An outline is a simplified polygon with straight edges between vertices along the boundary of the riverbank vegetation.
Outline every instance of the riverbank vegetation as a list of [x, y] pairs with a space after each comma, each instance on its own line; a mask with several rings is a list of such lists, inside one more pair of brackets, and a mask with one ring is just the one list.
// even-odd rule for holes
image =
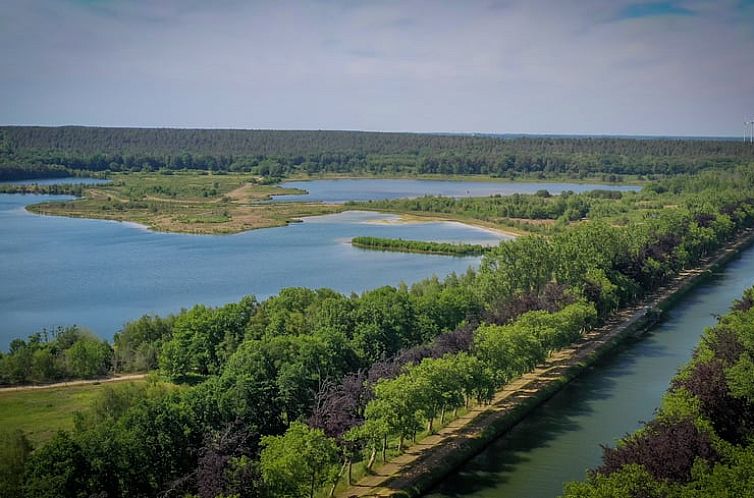
[[576, 178], [596, 175], [649, 175], [668, 175], [694, 172], [711, 168], [734, 167], [754, 159], [754, 151], [740, 141], [676, 139], [647, 139], [604, 137], [560, 137], [428, 134], [332, 131], [216, 130], [0, 126], [0, 171], [6, 171], [0, 180], [38, 177], [41, 172], [51, 176], [78, 170], [103, 171], [143, 171], [195, 169], [209, 171], [246, 172], [261, 176], [282, 177], [295, 174], [344, 173], [397, 174], [476, 174], [502, 177], [519, 174], [568, 174]]
[[485, 253], [492, 249], [492, 247], [478, 244], [454, 243], [448, 242], [423, 241], [383, 238], [375, 237], [361, 236], [352, 238], [351, 243], [354, 247], [375, 250], [416, 253], [446, 255], [455, 256], [477, 256]]
[[7, 385], [37, 383], [47, 383], [70, 379], [88, 379], [106, 376], [111, 370], [113, 352], [112, 347], [106, 342], [94, 336], [91, 332], [73, 326], [49, 331], [45, 330], [30, 336], [27, 340], [15, 339], [11, 342], [7, 353], [0, 353], [0, 385]]
[[707, 329], [690, 362], [676, 375], [654, 418], [636, 432], [621, 439], [615, 448], [605, 447], [602, 465], [590, 472], [585, 481], [570, 483], [565, 488], [565, 498], [617, 497], [634, 498], [642, 497], [673, 498], [749, 496], [754, 488], [754, 364], [754, 289], [749, 289], [733, 306], [729, 313], [721, 318], [716, 326]]
[[504, 242], [484, 255], [479, 271], [347, 295], [326, 289], [289, 288], [261, 302], [252, 297], [216, 309], [199, 305], [170, 317], [146, 316], [125, 326], [113, 341], [113, 368], [117, 371], [156, 369], [167, 380], [188, 384], [182, 388], [149, 388], [135, 394], [118, 385], [96, 401], [94, 413], [85, 414], [71, 431], [61, 432], [29, 453], [20, 441], [14, 458], [0, 459], [0, 468], [25, 469], [15, 489], [29, 497], [61, 495], [84, 496], [105, 492], [110, 496], [150, 496], [166, 493], [207, 497], [234, 495], [241, 497], [326, 495], [339, 482], [348, 481], [352, 464], [368, 469], [380, 455], [399, 454], [409, 440], [438, 428], [449, 413], [470, 403], [486, 402], [495, 389], [536, 365], [551, 351], [563, 347], [616, 310], [637, 300], [683, 269], [691, 267], [754, 224], [754, 175], [749, 169], [664, 179], [637, 193], [625, 193], [619, 198], [595, 197], [585, 218], [562, 224], [544, 235], [531, 235]]
[[251, 229], [284, 225], [301, 217], [339, 212], [343, 207], [316, 203], [265, 203], [275, 195], [303, 194], [305, 191], [260, 183], [260, 178], [247, 174], [209, 174], [205, 172], [174, 173], [170, 170], [157, 173], [114, 174], [110, 183], [98, 185], [72, 186], [39, 185], [33, 186], [9, 185], [4, 188], [12, 192], [47, 193], [61, 193], [79, 195], [84, 198], [68, 201], [46, 202], [29, 206], [30, 211], [42, 214], [104, 219], [135, 222], [160, 231], [216, 234], [238, 232]]

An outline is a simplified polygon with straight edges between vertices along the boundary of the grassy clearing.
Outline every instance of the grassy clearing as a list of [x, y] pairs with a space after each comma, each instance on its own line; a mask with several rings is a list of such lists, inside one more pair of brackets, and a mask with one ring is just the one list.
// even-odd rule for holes
[[[0, 427], [11, 430], [21, 429], [35, 446], [48, 440], [59, 430], [73, 429], [75, 411], [85, 411], [90, 406], [94, 398], [104, 389], [107, 384], [89, 384], [81, 386], [70, 386], [57, 388], [22, 391], [0, 391]], [[135, 383], [141, 383], [145, 380], [128, 381]]]
[[246, 174], [207, 174], [203, 172], [172, 173], [137, 173], [113, 175], [111, 184], [91, 186], [84, 189], [82, 199], [66, 202], [48, 202], [30, 206], [28, 210], [41, 214], [135, 222], [146, 226], [153, 230], [186, 233], [214, 234], [235, 233], [252, 229], [284, 225], [301, 217], [333, 213], [343, 210], [342, 206], [327, 205], [316, 203], [284, 203], [276, 204], [264, 203], [274, 195], [303, 194], [304, 190], [283, 188], [275, 185], [262, 185], [255, 183], [256, 177]]

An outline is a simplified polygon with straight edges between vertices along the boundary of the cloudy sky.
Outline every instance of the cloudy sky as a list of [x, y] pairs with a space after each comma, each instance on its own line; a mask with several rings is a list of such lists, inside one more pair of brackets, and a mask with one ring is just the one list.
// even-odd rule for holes
[[583, 134], [741, 135], [745, 118], [754, 116], [754, 0], [685, 0], [647, 3], [628, 0], [453, 0], [437, 1], [315, 0], [310, 1], [170, 0], [3, 0], [0, 10], [0, 124], [211, 127], [295, 129], [350, 129], [404, 131]]

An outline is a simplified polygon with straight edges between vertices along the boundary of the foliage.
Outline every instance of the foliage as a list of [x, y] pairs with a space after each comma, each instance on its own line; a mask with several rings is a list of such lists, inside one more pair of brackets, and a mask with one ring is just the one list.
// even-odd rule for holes
[[306, 496], [313, 498], [316, 490], [332, 478], [332, 468], [336, 461], [337, 453], [335, 443], [317, 429], [312, 429], [302, 423], [294, 422], [283, 436], [270, 436], [263, 438], [260, 463], [263, 481], [275, 496], [296, 498]]
[[447, 255], [456, 256], [472, 256], [481, 255], [488, 251], [492, 247], [475, 244], [453, 243], [445, 242], [423, 241], [396, 239], [391, 239], [361, 236], [353, 238], [351, 242], [354, 247], [377, 250], [403, 252]]
[[[578, 203], [591, 206], [586, 220], [560, 224], [545, 236], [519, 237], [486, 253], [478, 272], [346, 295], [327, 289], [290, 288], [259, 302], [252, 298], [217, 308], [197, 306], [166, 318], [146, 317], [125, 326], [115, 339], [114, 363], [119, 370], [158, 367], [170, 379], [192, 378], [196, 385], [179, 389], [151, 388], [105, 392], [90, 413], [79, 417], [73, 433], [58, 436], [35, 452], [26, 465], [25, 487], [34, 497], [55, 492], [84, 495], [104, 491], [113, 496], [217, 494], [306, 496], [325, 482], [336, 482], [335, 468], [363, 458], [373, 463], [376, 454], [397, 447], [457, 408], [474, 401], [488, 403], [497, 387], [526, 371], [619, 308], [656, 289], [681, 270], [694, 266], [754, 222], [754, 173], [738, 170], [663, 180], [637, 194], [584, 196]], [[747, 294], [705, 339], [692, 365], [680, 374], [657, 422], [610, 454], [610, 476], [597, 473], [577, 489], [585, 496], [607, 496], [587, 493], [616, 486], [615, 496], [663, 496], [664, 491], [693, 485], [698, 475], [713, 481], [720, 475], [739, 472], [730, 445], [749, 441], [754, 415], [750, 400], [751, 357], [754, 353], [754, 328]], [[76, 346], [78, 334], [62, 334], [60, 339], [17, 341], [0, 361], [4, 378], [29, 379], [32, 364], [41, 372], [56, 372], [61, 364], [86, 372], [92, 343]], [[659, 467], [658, 456], [673, 463], [666, 475]], [[541, 194], [535, 197], [550, 203], [558, 199]], [[575, 208], [578, 199], [564, 199]], [[672, 457], [676, 448], [686, 453]]]
[[437, 174], [478, 174], [506, 176], [524, 173], [584, 175], [597, 172], [604, 174], [606, 179], [615, 179], [616, 174], [675, 174], [713, 167], [730, 167], [752, 159], [751, 149], [736, 141], [661, 139], [641, 139], [602, 137], [569, 138], [565, 137], [523, 137], [324, 131], [216, 130], [4, 126], [0, 128], [0, 170], [15, 167], [10, 178], [14, 178], [36, 167], [36, 174], [62, 169], [104, 171], [122, 171], [198, 169], [216, 171], [248, 171], [265, 176], [278, 177], [293, 173], [311, 174], [324, 172], [390, 174], [402, 173]]
[[20, 430], [12, 430], [3, 429], [0, 433], [0, 498], [14, 498], [22, 494], [23, 475], [25, 466], [32, 449], [31, 444]]
[[27, 340], [15, 339], [11, 342], [8, 354], [0, 356], [0, 384], [16, 384], [32, 382], [50, 382], [58, 380], [76, 378], [94, 378], [103, 376], [110, 372], [113, 352], [110, 344], [93, 336], [90, 332], [74, 326], [66, 328], [59, 328], [52, 331], [43, 330], [30, 336]]
[[734, 302], [730, 312], [721, 318], [716, 326], [707, 330], [690, 363], [674, 378], [655, 419], [647, 423], [642, 429], [619, 442], [616, 448], [604, 448], [603, 463], [582, 482], [567, 484], [564, 497], [570, 498], [620, 496], [630, 497], [663, 496], [676, 498], [749, 496], [754, 482], [754, 405], [748, 395], [751, 375], [750, 356], [753, 352], [754, 310], [748, 303], [754, 289], [748, 289], [741, 300]]

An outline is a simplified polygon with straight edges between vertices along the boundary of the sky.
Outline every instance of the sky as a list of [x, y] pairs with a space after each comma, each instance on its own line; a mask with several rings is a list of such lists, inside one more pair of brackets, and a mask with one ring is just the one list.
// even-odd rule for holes
[[236, 0], [3, 0], [0, 9], [0, 124], [283, 129], [333, 129], [429, 132], [710, 136], [740, 136], [746, 119], [754, 119], [754, 0], [687, 0], [656, 2], [625, 0], [395, 0], [240, 1]]

